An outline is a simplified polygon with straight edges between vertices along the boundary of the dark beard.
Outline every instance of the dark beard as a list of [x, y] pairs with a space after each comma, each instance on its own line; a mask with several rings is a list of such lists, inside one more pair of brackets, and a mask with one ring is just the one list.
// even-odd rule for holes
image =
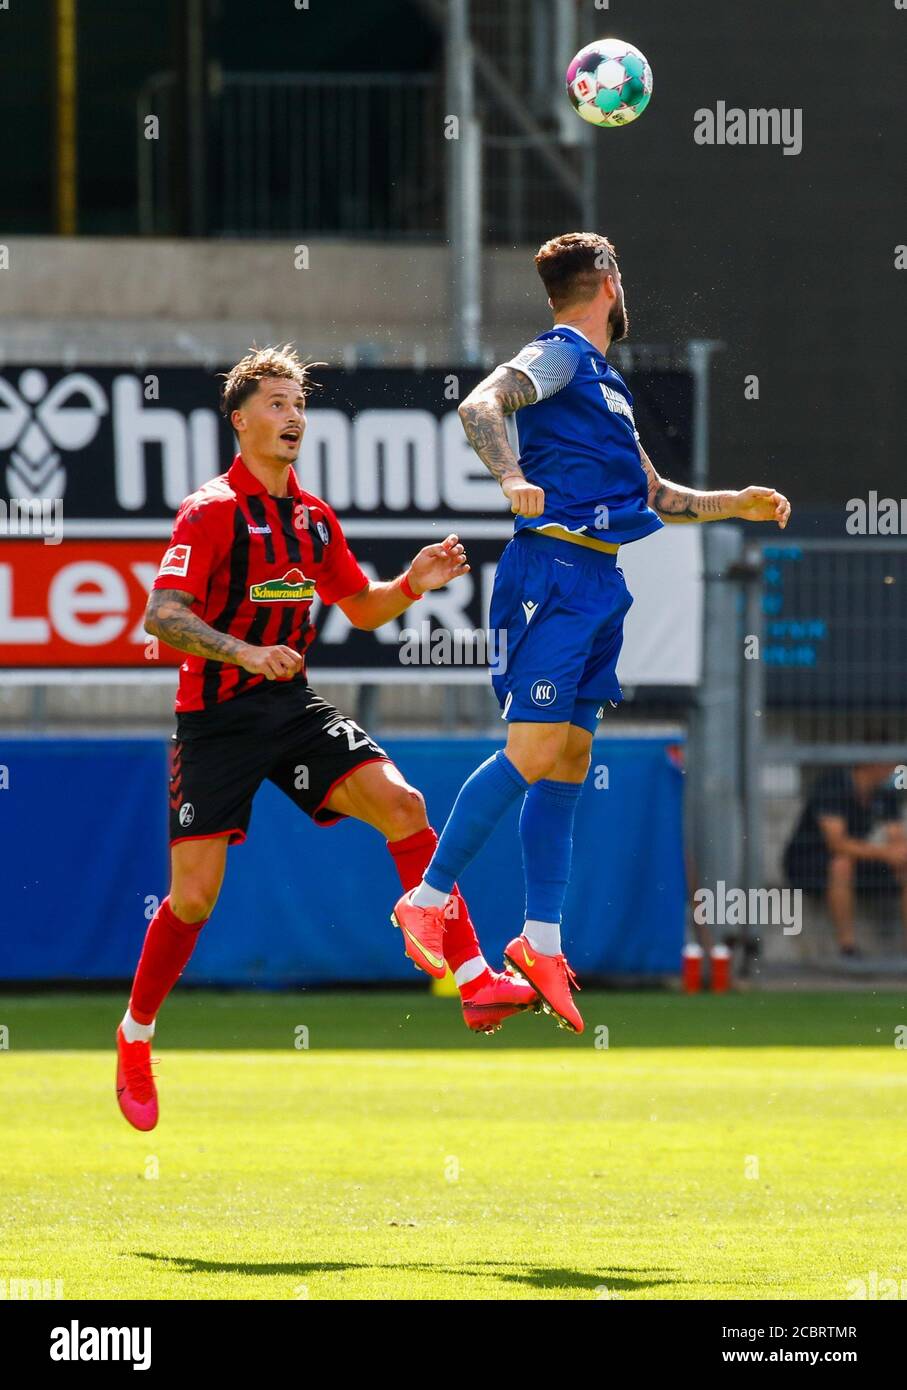
[[627, 338], [629, 331], [629, 319], [622, 294], [620, 299], [616, 300], [609, 315], [609, 324], [612, 330], [611, 337], [611, 343], [619, 342]]

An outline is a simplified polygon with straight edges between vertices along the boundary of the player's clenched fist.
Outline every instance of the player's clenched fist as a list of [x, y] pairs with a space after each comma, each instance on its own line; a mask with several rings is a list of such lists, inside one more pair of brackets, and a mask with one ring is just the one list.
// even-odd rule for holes
[[758, 486], [750, 486], [736, 493], [734, 504], [734, 515], [748, 521], [775, 521], [781, 530], [786, 527], [791, 513], [791, 504], [786, 497], [770, 487]]
[[283, 645], [261, 647], [249, 646], [243, 653], [239, 664], [250, 673], [263, 676], [270, 681], [290, 678], [297, 673], [302, 664], [302, 656], [290, 647]]
[[529, 482], [523, 476], [515, 474], [503, 477], [501, 484], [502, 490], [510, 502], [512, 513], [528, 517], [540, 517], [544, 511], [545, 497], [543, 489]]

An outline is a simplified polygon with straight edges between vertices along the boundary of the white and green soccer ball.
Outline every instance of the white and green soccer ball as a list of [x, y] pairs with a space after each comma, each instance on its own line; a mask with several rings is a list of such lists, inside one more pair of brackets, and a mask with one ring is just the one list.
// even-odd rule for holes
[[653, 73], [645, 56], [632, 45], [617, 39], [605, 39], [585, 46], [574, 58], [567, 69], [566, 82], [568, 96], [580, 117], [597, 126], [612, 127], [628, 124], [642, 114], [650, 100], [653, 88]]

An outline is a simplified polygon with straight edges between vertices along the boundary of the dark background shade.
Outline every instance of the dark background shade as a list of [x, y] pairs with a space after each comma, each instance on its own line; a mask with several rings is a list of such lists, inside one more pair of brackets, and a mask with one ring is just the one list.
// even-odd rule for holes
[[[616, 32], [645, 50], [655, 71], [655, 98], [642, 120], [627, 129], [594, 132], [598, 165], [599, 225], [618, 244], [636, 340], [674, 344], [693, 336], [719, 339], [727, 345], [715, 364], [713, 479], [725, 485], [767, 480], [789, 492], [802, 515], [824, 505], [826, 527], [843, 535], [846, 500], [875, 488], [881, 495], [900, 495], [907, 416], [903, 337], [907, 296], [907, 272], [895, 269], [895, 247], [906, 242], [907, 15], [887, 0], [856, 6], [849, 0], [763, 0], [757, 5], [714, 0], [637, 0], [624, 14], [582, 7], [581, 41]], [[79, 0], [81, 232], [130, 235], [136, 231], [135, 108], [137, 91], [150, 75], [171, 67], [178, 0], [151, 6], [143, 0]], [[214, 6], [209, 51], [226, 70], [441, 70], [442, 43], [420, 7], [405, 0], [356, 0], [341, 6], [312, 0], [309, 11], [296, 11], [288, 0], [220, 0]], [[0, 155], [4, 172], [1, 234], [50, 232], [52, 225], [52, 59], [51, 0], [32, 0], [0, 14]], [[775, 147], [702, 147], [693, 140], [694, 112], [722, 100], [739, 107], [801, 107], [805, 148], [796, 158]], [[554, 205], [545, 234], [564, 232], [573, 216]], [[744, 399], [744, 378], [759, 377], [759, 400]]]

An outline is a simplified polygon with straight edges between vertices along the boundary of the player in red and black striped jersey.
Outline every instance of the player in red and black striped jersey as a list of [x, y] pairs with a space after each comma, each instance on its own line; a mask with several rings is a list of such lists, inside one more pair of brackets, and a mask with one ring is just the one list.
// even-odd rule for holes
[[[179, 509], [171, 539], [148, 602], [145, 629], [187, 655], [180, 669], [170, 787], [171, 889], [149, 925], [125, 1018], [118, 1029], [117, 1095], [122, 1113], [137, 1129], [152, 1129], [159, 1114], [149, 1052], [155, 1017], [183, 969], [219, 895], [229, 846], [245, 840], [254, 795], [264, 779], [272, 781], [317, 824], [330, 825], [350, 816], [372, 825], [385, 836], [405, 892], [417, 886], [437, 844], [420, 796], [366, 731], [312, 691], [306, 676], [305, 653], [314, 636], [310, 613], [313, 597], [339, 605], [354, 627], [372, 630], [399, 615], [426, 591], [439, 588], [469, 571], [465, 551], [455, 534], [418, 552], [405, 575], [387, 582], [369, 581], [350, 550], [336, 516], [326, 502], [300, 489], [294, 469], [304, 433], [309, 371], [291, 348], [254, 350], [227, 375], [222, 404], [241, 449], [229, 470], [188, 497]], [[534, 989], [508, 975], [491, 972], [481, 953], [466, 905], [456, 892], [445, 921], [435, 932], [403, 931], [404, 949], [418, 967], [440, 978], [449, 965], [459, 986], [467, 1025], [490, 1032], [511, 1014], [538, 1005]]]
[[[309, 615], [315, 593], [327, 604], [337, 603], [366, 589], [369, 582], [349, 548], [336, 516], [326, 503], [301, 489], [294, 469], [288, 469], [286, 495], [274, 497], [238, 454], [227, 473], [210, 481], [184, 501], [177, 515], [170, 544], [153, 586], [155, 590], [179, 591], [192, 597], [192, 610], [205, 624], [257, 648], [288, 647], [301, 658], [316, 634]], [[190, 653], [181, 667], [176, 712], [208, 709], [250, 690], [267, 678], [264, 671]], [[304, 679], [303, 667], [298, 664], [293, 678]]]

